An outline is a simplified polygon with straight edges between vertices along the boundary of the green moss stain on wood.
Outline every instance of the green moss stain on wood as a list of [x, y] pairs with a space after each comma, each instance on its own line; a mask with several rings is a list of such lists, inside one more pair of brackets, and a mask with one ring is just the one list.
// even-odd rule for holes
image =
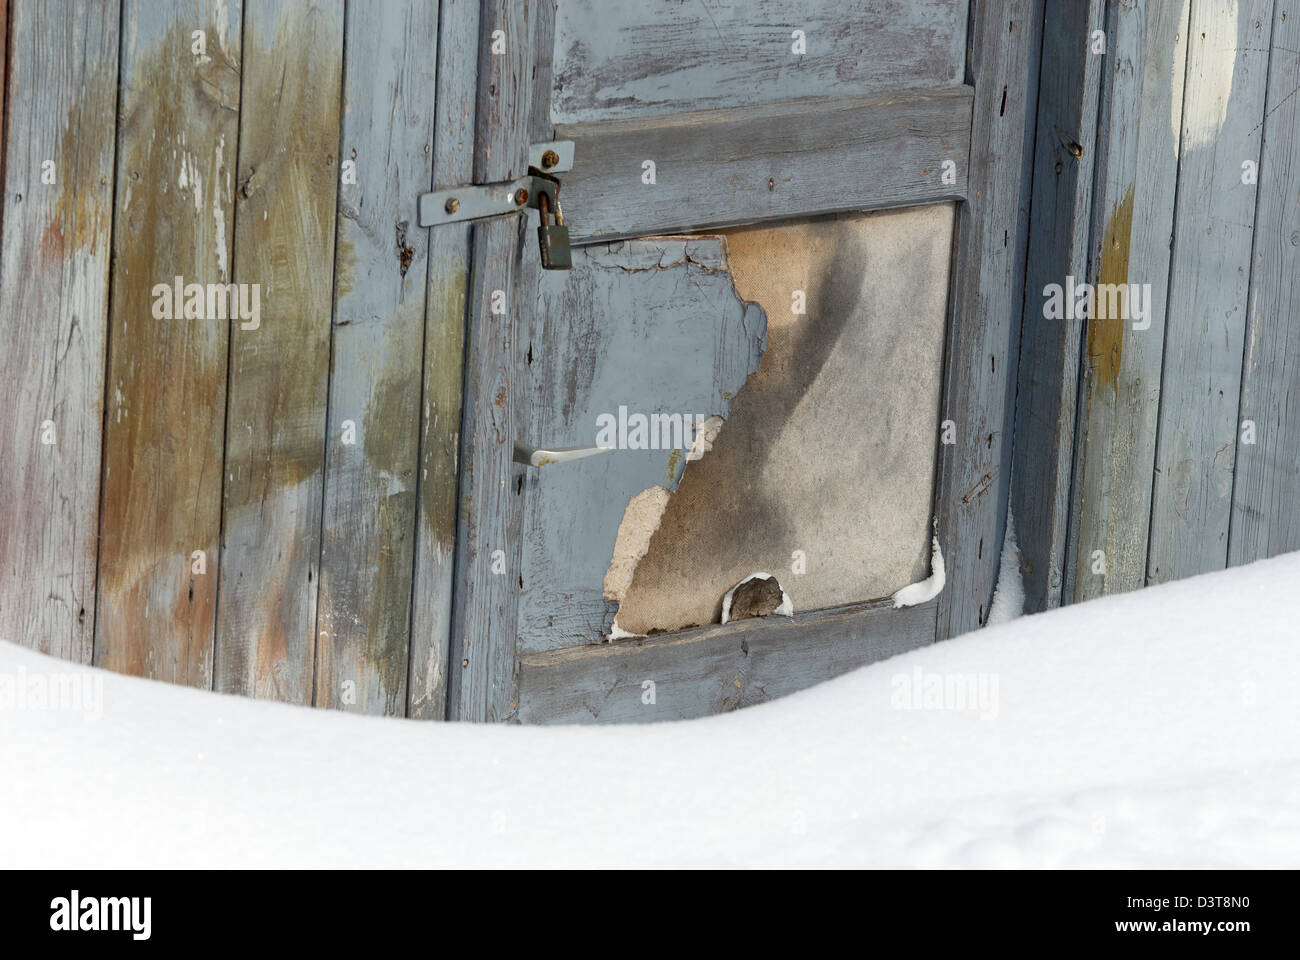
[[[239, 94], [239, 7], [207, 3], [196, 18], [193, 5], [175, 0], [162, 4], [134, 1], [126, 5], [118, 155], [117, 200], [106, 413], [96, 663], [109, 669], [206, 688], [210, 686], [217, 585], [229, 321], [224, 318], [153, 317], [153, 287], [182, 275], [185, 283], [229, 283]], [[191, 52], [193, 29], [205, 30], [207, 53], [201, 58]]]
[[[0, 636], [61, 658], [86, 663], [92, 658], [110, 239], [114, 174], [114, 133], [119, 27], [118, 4], [82, 4], [64, 0], [36, 0], [11, 5], [7, 57], [7, 96], [3, 196], [4, 218], [0, 252], [0, 407], [6, 423], [0, 439]], [[54, 183], [42, 178], [53, 171]]]
[[214, 674], [215, 689], [308, 704], [312, 699], [334, 255], [342, 59], [343, 7], [339, 0], [299, 3], [250, 0], [245, 5], [243, 89], [236, 196], [234, 281], [261, 285], [261, 318], [256, 330], [232, 323], [223, 506], [223, 537]]
[[[321, 588], [317, 627], [316, 704], [340, 709], [394, 715], [405, 714], [415, 528], [428, 233], [417, 226], [416, 198], [431, 188], [436, 86], [437, 6], [420, 0], [393, 0], [377, 18], [358, 5], [350, 6], [346, 25], [342, 155], [356, 166], [340, 184], [337, 269], [321, 559]], [[352, 421], [356, 443], [343, 442], [344, 423]]]

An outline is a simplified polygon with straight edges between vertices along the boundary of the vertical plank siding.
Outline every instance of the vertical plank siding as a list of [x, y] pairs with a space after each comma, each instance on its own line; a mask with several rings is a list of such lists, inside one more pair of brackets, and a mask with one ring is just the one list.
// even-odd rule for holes
[[1104, 0], [1070, 5], [1045, 19], [1042, 58], [1053, 67], [1042, 72], [1036, 127], [1035, 163], [1041, 174], [1034, 178], [1015, 419], [1015, 449], [1011, 502], [1022, 547], [1026, 612], [1036, 612], [1060, 605], [1064, 571], [1082, 320], [1045, 317], [1045, 292], [1052, 284], [1064, 288], [1070, 276], [1081, 280], [1087, 273], [1099, 83], [1104, 54], [1091, 51], [1078, 55], [1104, 23]]
[[0, 236], [2, 236], [5, 199], [5, 164], [6, 148], [5, 105], [8, 87], [8, 69], [7, 58], [8, 36], [8, 0], [0, 0]]
[[[515, 408], [524, 401], [513, 382], [519, 333], [527, 328], [531, 301], [519, 292], [536, 290], [535, 275], [521, 272], [536, 270], [536, 251], [523, 245], [529, 238], [526, 218], [498, 218], [481, 221], [474, 229], [463, 401], [465, 421], [461, 439], [460, 491], [448, 704], [449, 719], [492, 721], [511, 720], [517, 707], [517, 606], [520, 587], [522, 512], [512, 448], [521, 419]], [[531, 116], [533, 4], [509, 0], [486, 0], [479, 33], [480, 55], [474, 171], [475, 183], [506, 182], [526, 173]], [[492, 311], [493, 291], [506, 292], [504, 313]], [[493, 54], [490, 47], [496, 30], [503, 34], [504, 52]]]
[[1136, 323], [1119, 316], [1094, 315], [1088, 319], [1082, 359], [1070, 542], [1065, 597], [1068, 603], [1144, 586], [1167, 299], [1187, 43], [1187, 5], [1141, 0], [1136, 5], [1110, 3], [1105, 80], [1088, 279], [1092, 284], [1149, 284], [1148, 319]]
[[[172, 317], [154, 316], [154, 285], [230, 283], [239, 99], [241, 23], [239, 3], [131, 0], [124, 4], [116, 208], [106, 403], [95, 663], [110, 670], [210, 688], [218, 574], [229, 323], [224, 317], [186, 316], [183, 304], [172, 304]], [[205, 53], [193, 53], [193, 31], [202, 31]]]
[[[455, 556], [457, 496], [467, 292], [472, 224], [455, 222], [428, 230], [428, 271], [423, 354], [423, 402], [420, 412], [420, 459], [416, 515], [407, 712], [412, 718], [445, 719]], [[475, 0], [443, 0], [439, 43], [433, 173], [435, 190], [471, 182], [473, 175], [475, 107], [480, 4]]]
[[319, 571], [338, 167], [343, 18], [342, 0], [306, 3], [251, 0], [245, 6], [243, 90], [240, 120], [234, 267], [235, 282], [261, 286], [261, 324], [232, 323], [223, 502], [223, 545], [214, 667], [215, 689], [306, 704], [312, 701]]
[[[1300, 547], [1296, 506], [1300, 463], [1300, 349], [1295, 329], [1300, 197], [1296, 162], [1297, 14], [1293, 0], [1192, 0], [1187, 4], [1108, 1], [1107, 51], [1087, 281], [1097, 285], [1141, 285], [1145, 316], [1117, 310], [1099, 292], [1084, 336], [1063, 599], [1081, 600], [1221, 568]], [[1025, 338], [1021, 362], [1072, 369], [1067, 348]], [[1055, 535], [1022, 523], [1021, 547], [1028, 559], [1055, 544]], [[1053, 446], [1017, 433], [1017, 462], [1030, 461]], [[1035, 178], [1051, 178], [1050, 165], [1038, 157]], [[1021, 423], [1033, 419], [1033, 410], [1020, 408]], [[1132, 307], [1131, 292], [1120, 297], [1118, 305]]]
[[92, 658], [110, 249], [113, 214], [115, 126], [119, 40], [119, 5], [59, 0], [28, 0], [14, 5], [9, 42], [3, 237], [0, 248], [0, 420], [0, 637], [66, 659], [87, 664]]
[[1228, 557], [1228, 537], [1257, 186], [1243, 182], [1243, 164], [1259, 161], [1273, 0], [1198, 0], [1191, 5], [1174, 242], [1172, 253], [1147, 578], [1156, 583], [1224, 568]]
[[387, 4], [381, 17], [355, 4], [348, 7], [345, 35], [342, 161], [356, 176], [343, 176], [340, 184], [337, 264], [317, 631], [316, 705], [397, 716], [405, 714], [419, 435], [418, 424], [428, 258], [427, 232], [417, 227], [416, 198], [431, 187], [437, 62], [427, 53], [438, 41], [437, 7], [422, 0]]
[[1229, 548], [1229, 562], [1239, 564], [1300, 549], [1300, 96], [1300, 2], [1277, 0], [1274, 13], [1266, 111], [1260, 127], [1263, 137], [1251, 273], [1239, 422], [1252, 421], [1255, 433], [1252, 443], [1243, 441], [1244, 428], [1239, 425]]
[[943, 419], [953, 419], [955, 443], [941, 446], [937, 510], [940, 544], [948, 558], [947, 585], [939, 598], [937, 636], [942, 640], [982, 626], [989, 612], [1003, 539], [1012, 444], [1003, 438], [1013, 423], [1016, 352], [1023, 299], [1029, 176], [1023, 160], [1035, 113], [1042, 5], [1035, 0], [998, 3], [973, 1], [968, 69], [975, 88], [969, 176], [969, 198], [959, 207]]

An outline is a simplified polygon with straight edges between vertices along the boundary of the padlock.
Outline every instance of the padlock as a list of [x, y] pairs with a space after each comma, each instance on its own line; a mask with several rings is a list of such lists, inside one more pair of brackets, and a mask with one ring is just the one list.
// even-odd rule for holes
[[569, 232], [563, 221], [563, 216], [558, 197], [558, 190], [555, 196], [555, 224], [550, 223], [550, 203], [546, 191], [540, 191], [537, 198], [539, 221], [538, 234], [541, 262], [543, 269], [552, 270], [571, 270], [572, 262]]

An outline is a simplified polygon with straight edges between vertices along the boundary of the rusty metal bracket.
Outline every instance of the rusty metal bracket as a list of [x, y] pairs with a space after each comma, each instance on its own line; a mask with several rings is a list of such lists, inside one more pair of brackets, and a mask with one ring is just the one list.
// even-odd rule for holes
[[513, 181], [483, 185], [467, 185], [421, 194], [417, 200], [418, 225], [425, 228], [451, 223], [476, 220], [516, 213], [528, 208], [538, 209], [538, 197], [545, 193], [551, 211], [557, 209], [559, 183], [553, 175], [571, 169], [574, 155], [573, 141], [557, 141], [533, 145], [529, 152], [530, 174]]

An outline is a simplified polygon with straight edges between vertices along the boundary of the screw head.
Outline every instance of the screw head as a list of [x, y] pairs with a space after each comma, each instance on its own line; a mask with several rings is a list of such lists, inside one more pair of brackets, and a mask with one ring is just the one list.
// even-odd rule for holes
[[453, 197], [446, 199], [445, 206], [445, 211], [450, 214], [456, 213], [460, 206], [458, 198]]
[[543, 154], [541, 160], [543, 168], [549, 169], [557, 165], [559, 161], [558, 155], [555, 150], [548, 149]]
[[521, 206], [525, 205], [528, 201], [529, 197], [529, 191], [521, 187], [516, 193], [514, 199], [516, 205]]

